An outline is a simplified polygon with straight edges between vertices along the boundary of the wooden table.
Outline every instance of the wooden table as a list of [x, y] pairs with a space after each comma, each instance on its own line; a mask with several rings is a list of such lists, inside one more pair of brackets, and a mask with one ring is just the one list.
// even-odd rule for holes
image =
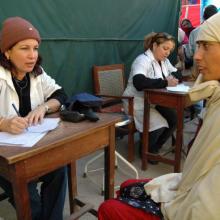
[[13, 191], [16, 205], [17, 217], [20, 220], [31, 220], [31, 215], [27, 183], [62, 166], [69, 165], [69, 168], [74, 168], [69, 170], [69, 183], [71, 184], [69, 189], [70, 199], [70, 209], [73, 213], [74, 200], [76, 193], [76, 180], [75, 161], [80, 158], [100, 149], [105, 149], [105, 174], [106, 178], [105, 185], [105, 200], [114, 196], [114, 180], [115, 136], [115, 123], [121, 120], [119, 116], [108, 114], [99, 114], [100, 120], [97, 122], [84, 121], [79, 123], [74, 123], [61, 121], [59, 127], [49, 133], [33, 147], [29, 148], [10, 146], [0, 146], [0, 174], [12, 183]]
[[[144, 92], [144, 115], [143, 130], [142, 163], [142, 169], [145, 170], [147, 169], [147, 159], [154, 159], [158, 161], [173, 165], [174, 167], [174, 172], [180, 172], [181, 154], [182, 145], [183, 139], [183, 128], [184, 112], [184, 108], [189, 106], [192, 104], [189, 97], [187, 93], [179, 92], [172, 92], [165, 89], [145, 89]], [[154, 104], [172, 108], [176, 109], [177, 113], [177, 119], [178, 117], [177, 125], [175, 151], [175, 156], [174, 160], [169, 159], [161, 156], [150, 153], [148, 151], [149, 118], [150, 104]]]

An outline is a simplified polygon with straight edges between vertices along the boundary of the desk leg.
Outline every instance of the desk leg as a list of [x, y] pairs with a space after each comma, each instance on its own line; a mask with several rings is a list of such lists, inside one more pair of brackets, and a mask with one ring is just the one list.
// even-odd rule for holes
[[24, 162], [22, 163], [15, 164], [15, 165], [10, 171], [11, 180], [13, 191], [14, 198], [16, 206], [17, 219], [20, 220], [29, 220], [31, 219], [31, 215], [30, 202], [27, 182], [25, 178], [25, 173]]
[[76, 204], [75, 198], [77, 194], [77, 185], [76, 168], [76, 162], [74, 161], [69, 164], [68, 165], [68, 180], [69, 196], [70, 212], [71, 215], [74, 211]]
[[177, 106], [177, 116], [178, 118], [177, 123], [176, 140], [176, 144], [175, 157], [174, 172], [180, 172], [181, 158], [182, 145], [183, 139], [183, 127], [184, 113], [183, 102], [182, 104], [180, 101], [179, 106]]
[[135, 154], [134, 141], [134, 132], [135, 128], [134, 123], [130, 123], [128, 126], [129, 131], [128, 136], [128, 160], [130, 163], [134, 161]]
[[142, 170], [147, 170], [148, 161], [147, 154], [148, 150], [149, 136], [149, 125], [150, 109], [150, 105], [148, 101], [148, 95], [146, 91], [144, 94], [144, 113], [143, 126], [142, 143]]
[[113, 198], [114, 196], [114, 175], [115, 157], [115, 129], [114, 125], [110, 127], [109, 128], [109, 145], [105, 147], [105, 185], [104, 199], [107, 200], [105, 199]]

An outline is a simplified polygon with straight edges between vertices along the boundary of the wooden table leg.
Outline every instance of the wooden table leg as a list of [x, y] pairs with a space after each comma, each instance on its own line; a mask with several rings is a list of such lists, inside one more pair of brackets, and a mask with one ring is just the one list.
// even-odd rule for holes
[[25, 178], [25, 170], [23, 164], [24, 163], [18, 163], [13, 167], [11, 167], [10, 173], [12, 186], [13, 190], [14, 200], [15, 200], [16, 208], [17, 219], [20, 220], [30, 220], [31, 218], [31, 214], [30, 201], [29, 197], [28, 184]]
[[114, 197], [114, 175], [115, 157], [115, 129], [114, 125], [109, 128], [109, 146], [105, 147], [105, 185], [105, 189], [104, 198], [105, 200]]
[[69, 195], [69, 201], [70, 209], [70, 213], [71, 215], [74, 211], [76, 206], [76, 202], [75, 200], [77, 193], [77, 184], [76, 167], [76, 163], [77, 162], [73, 161], [69, 164], [68, 165], [68, 179]]
[[183, 128], [184, 112], [184, 108], [182, 108], [182, 104], [183, 105], [180, 101], [179, 106], [177, 106], [177, 125], [176, 138], [176, 142], [175, 157], [174, 172], [180, 172], [181, 160], [182, 145], [183, 139]]
[[134, 122], [133, 122], [129, 124], [128, 127], [129, 131], [128, 136], [128, 160], [130, 163], [134, 161], [135, 155], [134, 140], [134, 133], [135, 127]]
[[147, 170], [148, 160], [147, 156], [149, 140], [149, 125], [150, 109], [150, 105], [148, 101], [148, 94], [146, 93], [144, 93], [144, 112], [143, 125], [142, 142], [142, 170]]

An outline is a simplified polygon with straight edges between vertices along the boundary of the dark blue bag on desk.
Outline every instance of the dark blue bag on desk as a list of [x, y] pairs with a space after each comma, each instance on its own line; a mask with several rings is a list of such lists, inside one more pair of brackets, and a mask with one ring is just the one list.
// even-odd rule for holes
[[88, 93], [80, 93], [73, 96], [69, 99], [68, 100], [65, 106], [61, 110], [60, 114], [62, 119], [67, 121], [78, 122], [87, 119], [94, 122], [99, 120], [99, 119], [98, 115], [94, 112], [95, 110], [101, 107], [102, 103], [102, 99], [98, 97]]

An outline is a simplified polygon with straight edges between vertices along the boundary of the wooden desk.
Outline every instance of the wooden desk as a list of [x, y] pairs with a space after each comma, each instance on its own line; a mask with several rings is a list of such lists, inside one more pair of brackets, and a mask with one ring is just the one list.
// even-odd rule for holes
[[70, 208], [72, 213], [73, 211], [74, 199], [76, 195], [76, 180], [75, 161], [80, 158], [100, 149], [105, 149], [105, 174], [106, 178], [105, 185], [105, 200], [114, 196], [114, 184], [115, 132], [115, 123], [121, 120], [119, 116], [108, 114], [99, 114], [100, 119], [97, 123], [86, 121], [78, 123], [61, 122], [58, 128], [50, 132], [32, 148], [14, 147], [0, 146], [0, 174], [12, 183], [13, 191], [16, 205], [17, 217], [20, 220], [30, 220], [31, 216], [27, 183], [35, 179], [60, 167], [67, 165], [73, 169], [68, 173], [73, 175], [68, 177], [71, 184], [70, 192]]
[[[180, 172], [181, 154], [182, 145], [183, 139], [183, 128], [184, 112], [184, 108], [191, 105], [191, 102], [189, 98], [188, 94], [179, 92], [171, 92], [166, 89], [148, 89], [144, 90], [144, 116], [143, 131], [142, 164], [142, 169], [145, 170], [147, 169], [147, 159], [155, 159], [158, 161], [173, 165], [174, 167], [174, 172]], [[175, 159], [173, 160], [163, 157], [159, 155], [152, 154], [148, 152], [149, 117], [150, 104], [154, 104], [172, 108], [176, 109], [178, 121], [177, 122], [176, 140], [175, 155]]]

